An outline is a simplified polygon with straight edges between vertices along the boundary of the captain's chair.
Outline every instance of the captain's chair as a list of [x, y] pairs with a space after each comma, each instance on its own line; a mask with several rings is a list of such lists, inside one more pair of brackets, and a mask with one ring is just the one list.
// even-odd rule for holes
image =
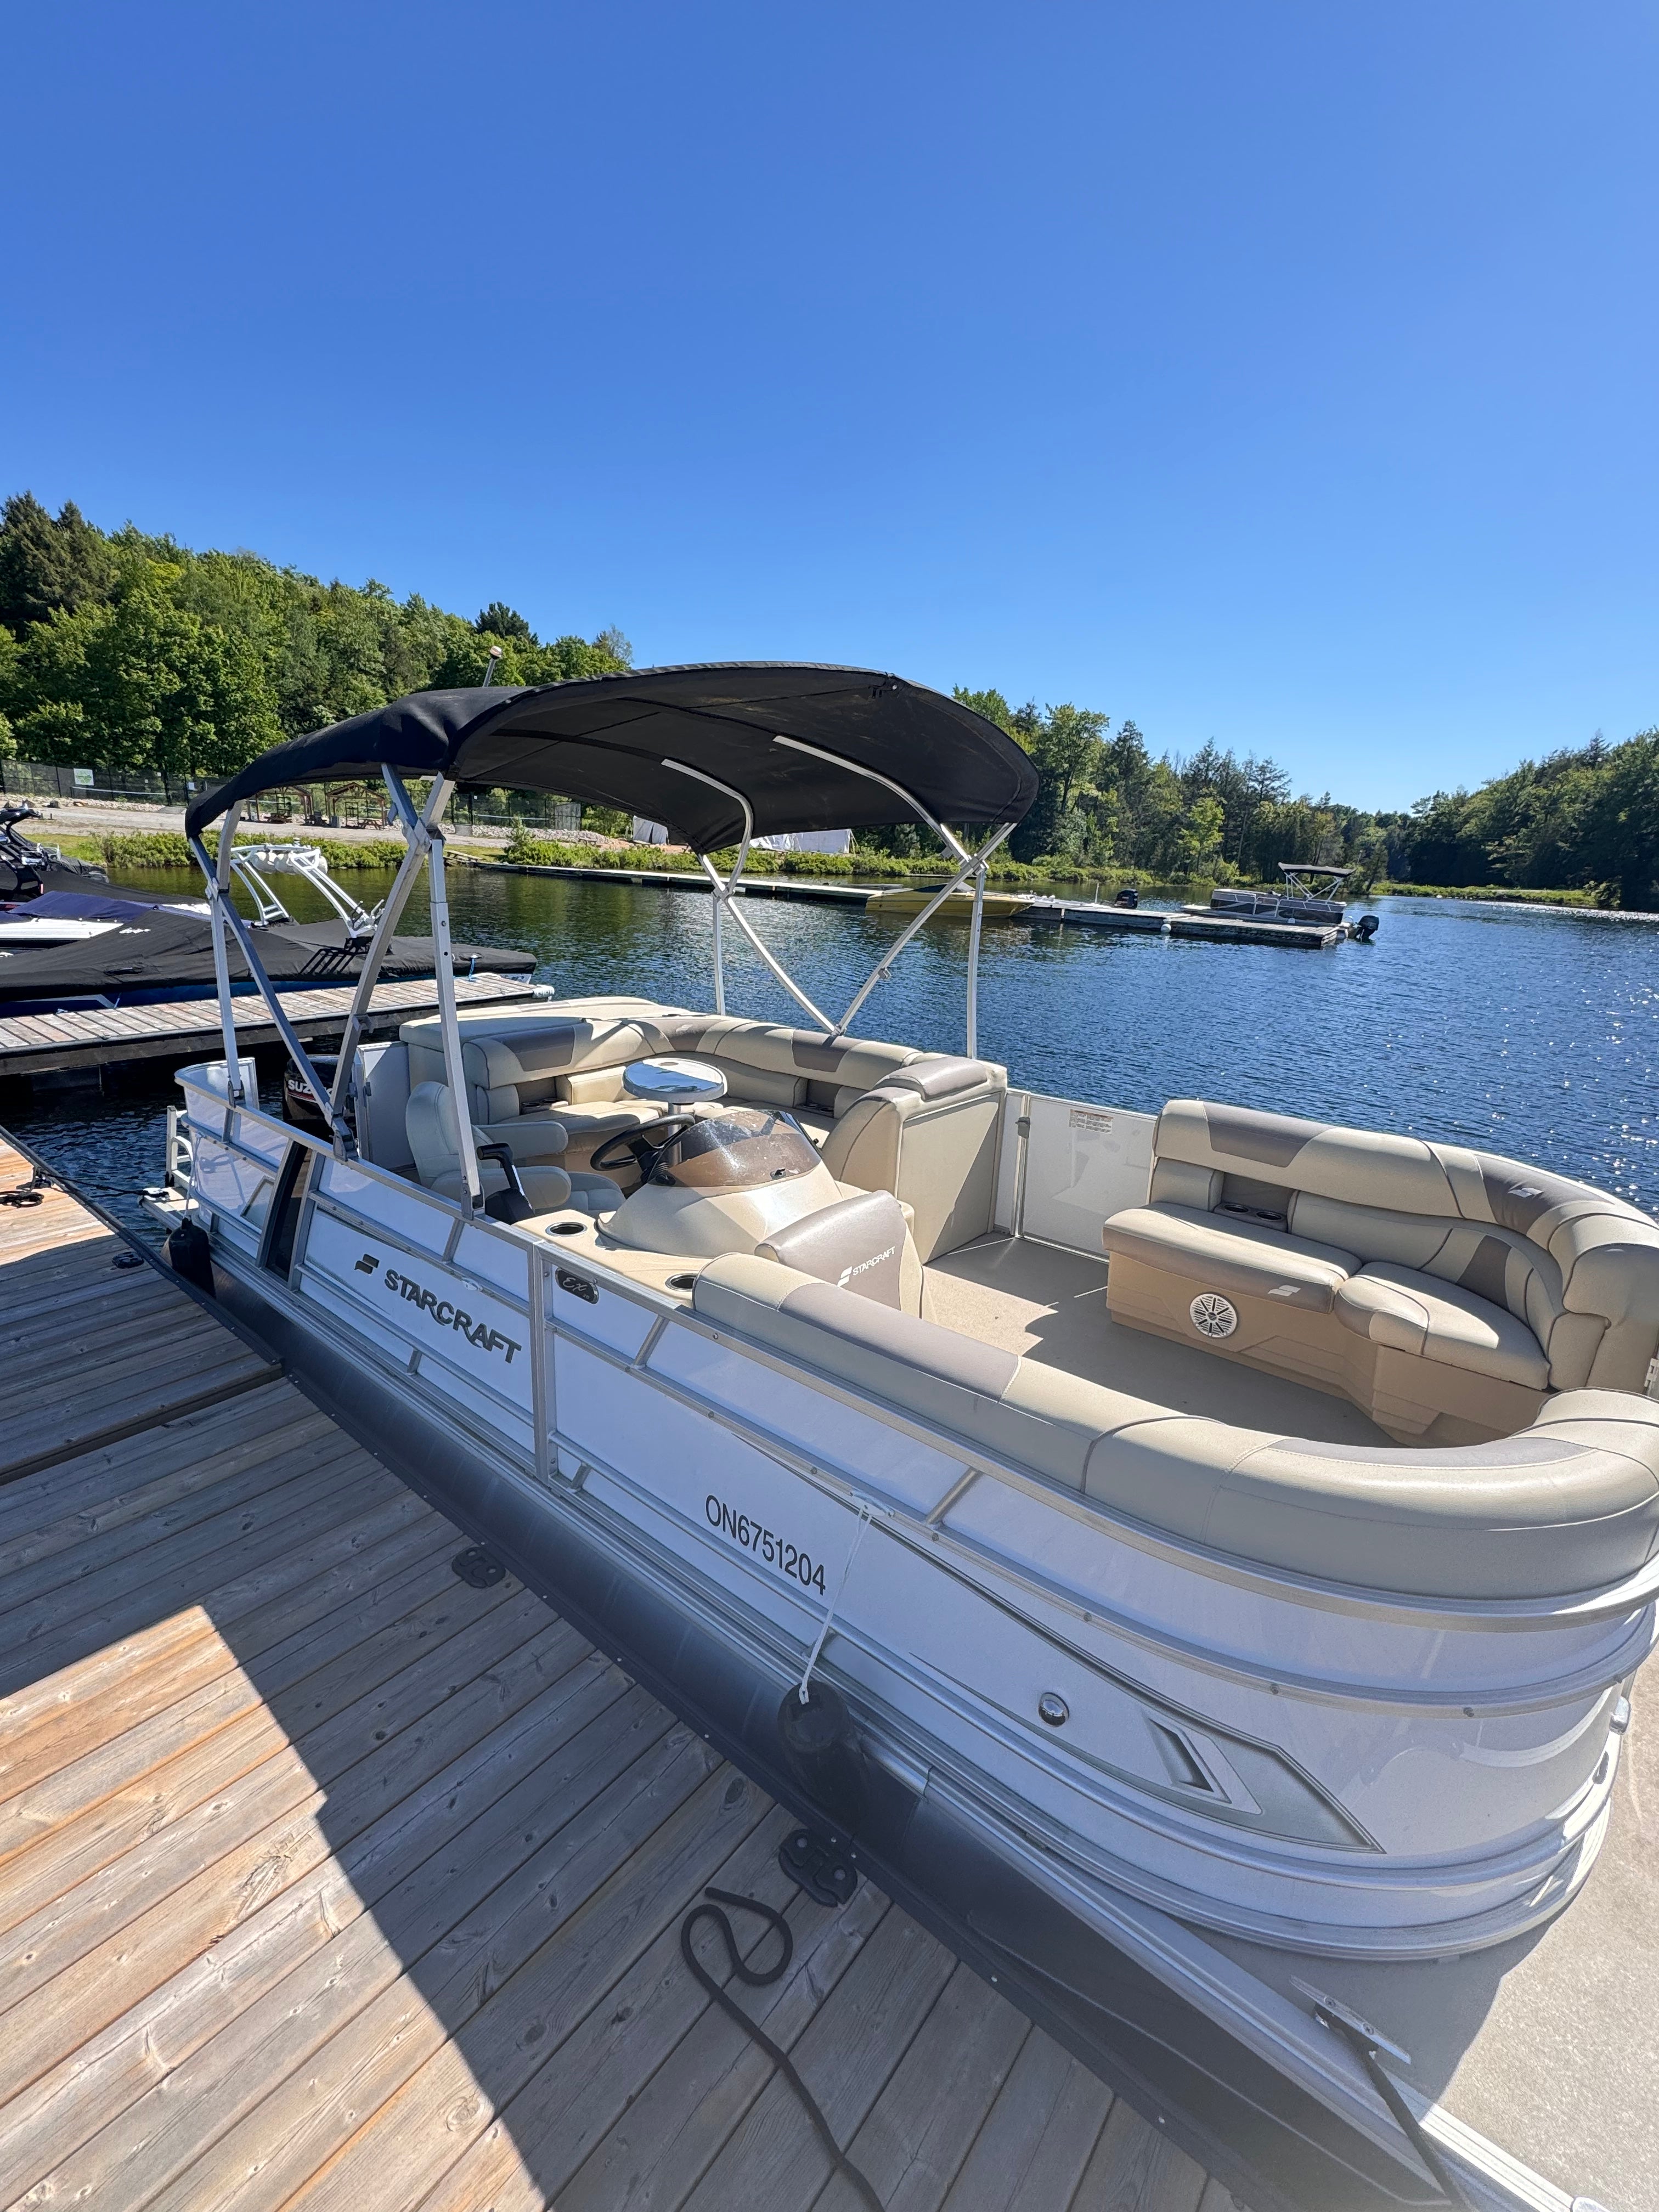
[[[406, 1134], [420, 1184], [456, 1202], [464, 1200], [465, 1187], [460, 1158], [458, 1127], [451, 1091], [447, 1085], [430, 1081], [419, 1084], [410, 1095], [405, 1118]], [[570, 1174], [555, 1164], [518, 1164], [517, 1176], [534, 1213], [572, 1208], [597, 1216], [610, 1212], [622, 1202], [622, 1190], [610, 1177], [586, 1173]], [[486, 1199], [510, 1188], [504, 1170], [492, 1159], [478, 1158], [481, 1185]], [[475, 1143], [487, 1143], [485, 1133], [474, 1129]]]

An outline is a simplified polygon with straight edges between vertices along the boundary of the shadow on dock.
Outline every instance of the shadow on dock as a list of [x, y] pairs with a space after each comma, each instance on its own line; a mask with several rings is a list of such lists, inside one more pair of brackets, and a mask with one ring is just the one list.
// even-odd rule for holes
[[[796, 1942], [790, 1972], [743, 2000], [794, 2061], [883, 2201], [918, 2211], [1227, 2211], [1225, 2192], [868, 1883], [840, 1911], [815, 1905], [776, 1864], [787, 1821], [765, 1796], [513, 1579], [474, 1589], [452, 1567], [465, 1540], [226, 1327], [60, 1190], [38, 1206], [0, 1211], [9, 1418], [0, 1481], [0, 2203], [406, 2212], [851, 2207], [804, 2114], [762, 2053], [705, 1998], [679, 1956], [679, 1922], [711, 1882], [785, 1911]], [[23, 1180], [28, 1164], [0, 1146], [0, 1188]], [[762, 1965], [776, 1939], [744, 1923]], [[705, 1933], [700, 1953], [717, 1977], [726, 1965]]]

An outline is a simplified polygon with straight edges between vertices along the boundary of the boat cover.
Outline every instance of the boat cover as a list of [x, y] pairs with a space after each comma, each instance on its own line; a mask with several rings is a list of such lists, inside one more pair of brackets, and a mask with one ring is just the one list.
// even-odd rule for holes
[[[205, 915], [145, 908], [140, 919], [124, 920], [115, 930], [69, 945], [9, 952], [0, 959], [0, 1005], [37, 1004], [104, 996], [118, 1001], [213, 986], [215, 976], [210, 919]], [[350, 983], [360, 975], [368, 940], [349, 941], [343, 921], [333, 920], [249, 927], [257, 951], [274, 986], [290, 988]], [[413, 980], [434, 973], [434, 945], [429, 937], [394, 937], [379, 973], [381, 981]], [[533, 953], [490, 946], [453, 945], [451, 962], [456, 972], [528, 973], [535, 964]], [[247, 973], [240, 948], [233, 939], [229, 947], [231, 973], [240, 979]]]
[[[700, 852], [734, 843], [744, 829], [740, 808], [723, 791], [665, 764], [676, 760], [746, 797], [757, 836], [883, 824], [902, 815], [904, 802], [858, 768], [891, 778], [945, 823], [988, 826], [1018, 822], [1035, 799], [1038, 778], [1030, 758], [1002, 730], [961, 703], [889, 674], [842, 667], [743, 663], [657, 669], [539, 686], [421, 691], [272, 750], [190, 807], [186, 828], [198, 837], [233, 804], [276, 788], [325, 781], [374, 777], [387, 766], [404, 775], [446, 775], [459, 783], [549, 792], [659, 820]], [[792, 737], [837, 757], [829, 761], [776, 741]]]

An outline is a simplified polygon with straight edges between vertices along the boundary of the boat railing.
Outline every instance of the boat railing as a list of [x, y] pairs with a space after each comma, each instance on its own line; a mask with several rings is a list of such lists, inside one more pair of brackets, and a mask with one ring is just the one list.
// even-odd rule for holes
[[[328, 1140], [246, 1103], [229, 1104], [222, 1135], [214, 1124], [224, 1099], [222, 1064], [183, 1070], [179, 1079], [201, 1097], [210, 1117], [196, 1125], [193, 1194], [201, 1200], [215, 1146], [240, 1154], [246, 1169], [270, 1180], [279, 1171], [283, 1144], [299, 1145], [318, 1158], [294, 1244], [289, 1293], [305, 1302], [312, 1224], [319, 1213], [499, 1301], [525, 1320], [529, 1334], [528, 1404], [521, 1407], [493, 1393], [488, 1417], [477, 1412], [477, 1379], [453, 1369], [460, 1392], [442, 1394], [448, 1416], [543, 1482], [580, 1483], [564, 1473], [561, 1459], [625, 1480], [584, 1441], [560, 1429], [552, 1346], [562, 1339], [611, 1369], [693, 1405], [789, 1469], [852, 1504], [870, 1487], [867, 1470], [840, 1470], [742, 1415], [729, 1401], [711, 1398], [650, 1363], [657, 1344], [671, 1325], [730, 1350], [732, 1337], [671, 1293], [611, 1269], [602, 1255], [550, 1250], [534, 1231], [467, 1212], [461, 1204], [358, 1157], [342, 1162]], [[1630, 1614], [1659, 1596], [1659, 1554], [1619, 1585], [1561, 1598], [1440, 1601], [1330, 1583], [1204, 1547], [1115, 1512], [1106, 1516], [1115, 1536], [1147, 1557], [1273, 1599], [1408, 1625], [1589, 1623]], [[868, 1419], [1094, 1527], [1102, 1510], [1069, 1489], [944, 1427], [741, 1337], [742, 1356], [837, 1401]], [[344, 1276], [330, 1282], [361, 1323], [356, 1356], [386, 1362], [377, 1346], [388, 1329]], [[894, 1533], [933, 1547], [948, 1534], [902, 1498], [883, 1491], [881, 1501]], [[560, 1279], [573, 1275], [592, 1290], [588, 1267], [601, 1279], [605, 1298], [638, 1314], [634, 1325], [600, 1331], [591, 1299]], [[1102, 1109], [1023, 1094], [1041, 1121], [1079, 1111], [1127, 1121]], [[1084, 1605], [1024, 1562], [998, 1555], [999, 1570]], [[402, 1223], [356, 1201], [364, 1185], [384, 1190]], [[411, 1344], [432, 1385], [447, 1364], [422, 1341]], [[1118, 1618], [1120, 1610], [1095, 1593], [1085, 1601], [1097, 1614]], [[250, 1248], [258, 1241], [262, 1224], [250, 1220], [243, 1230]], [[268, 1141], [263, 1150], [242, 1138], [244, 1126]], [[422, 1215], [432, 1217], [429, 1238], [415, 1230]], [[386, 1372], [410, 1380], [402, 1363]]]

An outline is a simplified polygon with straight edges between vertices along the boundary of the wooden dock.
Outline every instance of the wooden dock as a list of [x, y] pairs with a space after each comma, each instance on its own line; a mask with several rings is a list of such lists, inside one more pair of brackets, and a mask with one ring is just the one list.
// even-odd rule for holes
[[[100, 2212], [855, 2212], [801, 2109], [763, 2053], [704, 1996], [679, 1956], [678, 1923], [711, 1882], [783, 1910], [796, 1938], [789, 1974], [741, 1999], [791, 2055], [836, 2131], [892, 2212], [1231, 2212], [1221, 2188], [867, 1883], [839, 1911], [813, 1905], [778, 1869], [784, 1814], [514, 1580], [473, 1589], [451, 1567], [464, 1539], [179, 1284], [65, 1192], [32, 1208], [0, 1207], [0, 1315], [11, 1387], [0, 1475], [0, 2207], [95, 2205]], [[30, 1163], [0, 1138], [0, 1192], [27, 1181]]]
[[1170, 933], [1175, 937], [1209, 942], [1280, 945], [1303, 949], [1328, 949], [1343, 941], [1345, 931], [1337, 924], [1302, 923], [1200, 912], [1183, 911], [1170, 915]]
[[[182, 1064], [198, 1055], [223, 1059], [217, 1002], [210, 997], [74, 1012], [0, 1018], [0, 1079], [112, 1066], [163, 1056]], [[354, 994], [350, 986], [281, 994], [284, 1009], [302, 1043], [325, 1042], [341, 1035]], [[374, 990], [364, 1033], [370, 1037], [394, 1031], [402, 1021], [437, 1009], [436, 983], [427, 978], [379, 986]], [[455, 980], [457, 1002], [463, 1007], [525, 1000], [535, 994], [529, 977], [491, 975]], [[247, 1049], [278, 1042], [278, 1034], [261, 997], [252, 994], [236, 996], [233, 1005], [239, 1041], [245, 1039]]]

